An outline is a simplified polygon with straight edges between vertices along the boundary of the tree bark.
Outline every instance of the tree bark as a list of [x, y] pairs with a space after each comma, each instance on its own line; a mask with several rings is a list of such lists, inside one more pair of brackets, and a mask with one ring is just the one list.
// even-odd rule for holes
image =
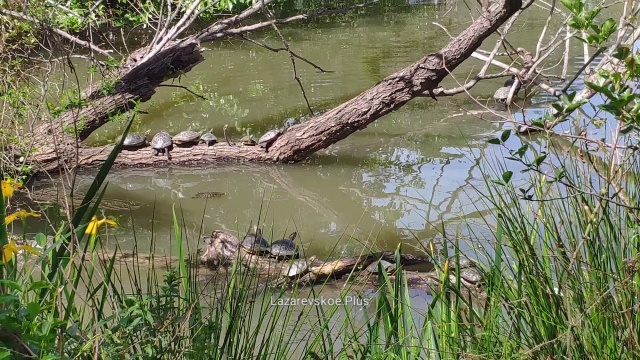
[[[184, 165], [210, 163], [225, 161], [278, 162], [298, 162], [359, 130], [363, 129], [379, 118], [401, 107], [412, 99], [436, 89], [444, 78], [474, 52], [492, 33], [521, 7], [522, 0], [506, 0], [490, 6], [466, 29], [442, 49], [391, 75], [351, 100], [323, 114], [288, 129], [270, 148], [268, 152], [258, 147], [232, 146], [222, 143], [209, 147], [202, 145], [189, 148], [174, 148], [171, 163]], [[115, 85], [115, 93], [104, 94], [104, 85], [86, 92], [85, 97], [86, 106], [63, 113], [60, 118], [43, 123], [35, 131], [34, 141], [36, 152], [32, 157], [38, 168], [45, 171], [55, 171], [62, 166], [88, 166], [101, 164], [109, 154], [110, 146], [91, 148], [84, 147], [78, 144], [105, 123], [110, 115], [131, 109], [134, 103], [148, 101], [155, 92], [155, 88], [163, 82], [187, 72], [203, 60], [199, 50], [200, 42], [216, 40], [227, 35], [230, 28], [239, 22], [233, 18], [215, 24], [198, 34], [167, 45], [151, 57], [144, 57], [151, 48], [143, 48], [133, 53], [126, 62], [110, 79]], [[116, 162], [116, 166], [166, 166], [167, 157], [149, 157], [150, 148], [143, 148], [136, 151], [122, 151]], [[62, 130], [76, 125], [79, 130], [74, 138]]]
[[[199, 259], [200, 263], [218, 270], [226, 268], [236, 261], [252, 271], [256, 275], [272, 281], [274, 285], [293, 284], [304, 286], [340, 279], [347, 275], [355, 274], [365, 275], [365, 281], [369, 280], [371, 275], [376, 275], [366, 270], [368, 266], [380, 260], [384, 260], [392, 263], [396, 262], [395, 252], [389, 251], [365, 254], [323, 262], [317, 260], [313, 257], [306, 260], [308, 267], [295, 276], [287, 276], [288, 270], [291, 265], [291, 260], [280, 260], [257, 254], [242, 246], [238, 238], [228, 232], [220, 230], [214, 230], [210, 236], [205, 237], [205, 247]], [[408, 286], [429, 291], [442, 285], [444, 277], [435, 270], [430, 257], [424, 257], [407, 254], [400, 254], [400, 264], [404, 267], [414, 265], [429, 265], [429, 271], [423, 272], [401, 270]], [[484, 281], [480, 279], [473, 279], [460, 275], [459, 280], [452, 270], [449, 275], [448, 281], [454, 285], [459, 281], [467, 290], [481, 292]], [[393, 269], [390, 273], [390, 279], [395, 282], [397, 274]], [[476, 266], [472, 262], [470, 266]]]

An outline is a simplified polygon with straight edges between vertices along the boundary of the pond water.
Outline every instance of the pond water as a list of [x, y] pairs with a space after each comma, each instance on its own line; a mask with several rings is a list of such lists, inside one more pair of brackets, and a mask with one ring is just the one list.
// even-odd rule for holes
[[[128, 169], [111, 171], [102, 214], [117, 219], [120, 228], [109, 231], [109, 241], [117, 242], [124, 249], [147, 248], [152, 240], [158, 252], [169, 253], [173, 245], [172, 215], [174, 210], [184, 226], [189, 247], [199, 247], [201, 235], [218, 228], [244, 232], [259, 222], [269, 239], [284, 238], [296, 230], [306, 253], [321, 257], [355, 254], [363, 250], [393, 250], [402, 242], [411, 253], [443, 245], [443, 228], [448, 239], [461, 239], [460, 248], [474, 258], [473, 250], [490, 242], [493, 233], [483, 217], [492, 212], [480, 200], [484, 182], [481, 169], [503, 156], [498, 148], [486, 143], [505, 127], [499, 116], [485, 113], [480, 117], [463, 114], [463, 110], [482, 111], [482, 104], [492, 104], [492, 94], [507, 78], [482, 82], [470, 91], [478, 102], [463, 94], [450, 98], [418, 99], [302, 163], [289, 165], [224, 164], [187, 168]], [[313, 111], [321, 112], [352, 98], [386, 76], [443, 47], [449, 36], [431, 23], [438, 22], [456, 35], [473, 21], [468, 8], [459, 2], [451, 6], [427, 4], [392, 9], [374, 8], [359, 15], [281, 27], [293, 51], [331, 72], [322, 73], [299, 60], [295, 63]], [[210, 130], [221, 139], [223, 126], [229, 124], [233, 140], [252, 133], [255, 137], [283, 123], [285, 118], [309, 115], [287, 53], [275, 53], [231, 38], [220, 43], [206, 44], [205, 61], [181, 78], [179, 83], [208, 98], [204, 101], [178, 88], [161, 87], [151, 101], [141, 106], [148, 114], [139, 116], [131, 131], [157, 131]], [[546, 11], [531, 7], [516, 24], [510, 39], [515, 44], [535, 44], [546, 19]], [[93, 134], [86, 142], [97, 145], [111, 142], [122, 132], [123, 124], [114, 121]], [[479, 70], [483, 63], [469, 58], [443, 85], [451, 88]], [[76, 182], [80, 193], [87, 189], [94, 173], [81, 171]], [[280, 39], [271, 32], [254, 33], [253, 37], [277, 47]], [[204, 200], [192, 196], [207, 191], [225, 192], [223, 197]], [[543, 104], [524, 110], [529, 118], [541, 115], [544, 110]], [[482, 48], [489, 50], [497, 38], [491, 37]], [[44, 180], [34, 190], [48, 186]], [[549, 58], [548, 63], [556, 63], [559, 58]]]
[[[258, 223], [271, 241], [297, 231], [305, 253], [321, 259], [369, 251], [394, 250], [401, 242], [405, 251], [416, 253], [457, 246], [468, 256], [483, 261], [482, 256], [491, 255], [493, 210], [481, 198], [485, 183], [482, 169], [495, 168], [505, 155], [501, 148], [486, 142], [510, 126], [497, 114], [470, 115], [464, 111], [479, 112], [493, 103], [492, 94], [508, 77], [482, 82], [466, 94], [440, 99], [417, 98], [400, 109], [299, 164], [219, 164], [207, 166], [112, 170], [100, 213], [118, 221], [118, 229], [109, 229], [103, 238], [109, 247], [116, 244], [124, 251], [155, 249], [156, 255], [175, 254], [173, 215], [179, 218], [190, 253], [203, 246], [201, 237], [215, 229], [226, 229], [243, 234]], [[313, 111], [322, 112], [354, 97], [388, 75], [441, 48], [449, 40], [447, 34], [431, 23], [438, 22], [455, 35], [472, 23], [468, 8], [461, 3], [451, 5], [421, 4], [389, 10], [383, 6], [352, 16], [281, 27], [292, 50], [330, 72], [322, 73], [299, 60], [295, 64]], [[205, 61], [180, 78], [180, 84], [206, 97], [205, 101], [178, 88], [161, 87], [151, 101], [140, 106], [147, 113], [138, 117], [131, 131], [166, 130], [173, 134], [186, 129], [212, 130], [221, 140], [223, 127], [229, 124], [234, 141], [247, 134], [256, 136], [281, 125], [286, 118], [309, 115], [287, 53], [276, 53], [230, 38], [220, 43], [206, 44]], [[548, 15], [546, 11], [532, 6], [517, 22], [509, 38], [514, 45], [533, 47]], [[477, 72], [484, 64], [470, 58], [441, 84], [452, 88]], [[109, 144], [121, 133], [125, 125], [114, 121], [93, 134], [86, 143], [95, 145]], [[525, 109], [514, 114], [516, 119], [541, 117], [546, 111], [548, 98], [540, 94]], [[354, 313], [360, 322], [375, 307], [351, 306], [338, 311], [335, 321]], [[313, 317], [291, 333], [292, 338], [302, 340], [315, 334]], [[41, 178], [34, 185], [33, 198], [51, 199], [51, 184]], [[96, 172], [82, 170], [75, 181], [79, 194], [86, 192]], [[431, 298], [421, 290], [410, 291], [413, 308], [425, 309]], [[516, 149], [523, 140], [539, 150], [547, 145], [534, 137], [522, 140], [512, 136], [506, 145]], [[269, 30], [252, 36], [277, 48], [280, 39]], [[339, 299], [345, 290], [336, 284], [323, 287], [324, 297]], [[193, 198], [198, 192], [224, 192], [223, 196], [209, 199]], [[482, 49], [490, 50], [496, 39], [495, 35], [486, 41]], [[377, 294], [367, 289], [361, 294], [371, 302]], [[513, 166], [515, 181], [519, 181], [519, 167]], [[549, 57], [548, 64], [560, 63], [559, 57]], [[424, 312], [416, 311], [419, 328]], [[296, 308], [294, 316], [311, 308]], [[30, 226], [44, 223], [29, 218]], [[575, 58], [576, 70], [582, 59]]]

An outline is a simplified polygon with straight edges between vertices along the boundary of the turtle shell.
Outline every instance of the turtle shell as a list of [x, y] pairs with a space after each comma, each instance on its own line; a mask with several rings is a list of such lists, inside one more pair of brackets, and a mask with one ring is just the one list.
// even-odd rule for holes
[[[477, 266], [475, 262], [470, 259], [466, 257], [460, 256], [457, 264], [455, 257], [450, 258], [449, 261], [452, 276], [457, 271], [459, 271], [460, 278], [470, 283], [475, 284], [482, 282], [483, 278], [483, 274]], [[459, 270], [455, 270], [458, 268]]]
[[283, 239], [273, 242], [271, 246], [270, 253], [271, 251], [271, 256], [276, 257], [288, 258], [293, 257], [297, 257], [298, 253], [297, 247], [294, 241], [297, 235], [297, 232], [293, 232], [288, 239]]
[[172, 144], [172, 138], [170, 134], [165, 131], [162, 131], [156, 134], [155, 134], [151, 141], [151, 147], [155, 149], [162, 149], [169, 148]]
[[194, 143], [199, 142], [201, 134], [197, 132], [188, 130], [189, 131], [183, 131], [177, 134], [173, 137], [173, 142], [177, 144], [183, 144]]
[[209, 146], [218, 142], [218, 140], [216, 136], [211, 133], [213, 132], [209, 132], [202, 134], [200, 137], [200, 142], [206, 143], [208, 147]]
[[378, 264], [380, 264], [385, 271], [390, 272], [388, 271], [393, 271], [395, 268], [395, 264], [389, 262], [384, 260], [380, 260], [375, 262], [374, 262], [367, 267], [366, 270], [371, 273], [373, 274], [377, 274], [379, 273], [379, 269]]
[[496, 92], [495, 92], [493, 97], [495, 101], [499, 101], [503, 102], [507, 100], [509, 94], [511, 89], [511, 87], [505, 87], [507, 86], [499, 88]]
[[255, 234], [247, 234], [244, 238], [241, 245], [245, 248], [251, 253], [258, 253], [256, 254], [264, 253], [268, 253], [270, 250], [270, 245], [267, 239], [263, 237], [260, 229], [258, 229]]
[[151, 141], [152, 153], [155, 156], [161, 153], [166, 153], [168, 160], [171, 160], [170, 151], [173, 144], [171, 135], [165, 131], [162, 131], [156, 134], [155, 134]]
[[293, 277], [301, 275], [307, 271], [309, 267], [309, 262], [305, 259], [299, 259], [294, 261], [283, 271], [283, 275], [289, 277]]
[[279, 137], [280, 137], [283, 133], [281, 129], [275, 129], [269, 131], [260, 137], [258, 141], [258, 145], [266, 149]]
[[[129, 133], [125, 138], [123, 142], [123, 147], [130, 148], [142, 147], [142, 146], [146, 145], [146, 135], [142, 133]], [[120, 138], [118, 138], [117, 141], [120, 141]]]

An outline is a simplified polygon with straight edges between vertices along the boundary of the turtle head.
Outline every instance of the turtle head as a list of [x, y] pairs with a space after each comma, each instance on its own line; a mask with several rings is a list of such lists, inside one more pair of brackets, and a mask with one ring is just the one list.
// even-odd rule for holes
[[144, 133], [145, 138], [146, 137], [150, 135], [151, 133], [151, 129], [147, 129]]
[[294, 241], [297, 236], [297, 232], [294, 232], [289, 235], [289, 240]]

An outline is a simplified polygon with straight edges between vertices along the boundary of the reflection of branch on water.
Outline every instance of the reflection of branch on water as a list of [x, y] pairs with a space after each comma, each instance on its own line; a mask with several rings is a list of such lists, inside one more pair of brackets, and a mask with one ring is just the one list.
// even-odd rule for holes
[[299, 187], [292, 184], [290, 180], [290, 176], [281, 167], [267, 166], [266, 169], [270, 176], [279, 184], [282, 189], [286, 190], [289, 194], [294, 195], [298, 199], [302, 201], [319, 213], [331, 218], [332, 222], [339, 223], [340, 216], [328, 206], [323, 203], [326, 202], [326, 198], [313, 192], [306, 188]]
[[[555, 149], [559, 149], [571, 156], [578, 158], [580, 161], [585, 162], [592, 166], [596, 174], [615, 190], [615, 194], [609, 198], [602, 196], [594, 191], [590, 194], [599, 198], [620, 206], [635, 210], [638, 210], [638, 206], [634, 206], [624, 188], [619, 185], [619, 181], [633, 174], [633, 173], [617, 168], [615, 179], [613, 177], [610, 179], [604, 178], [602, 174], [606, 174], [610, 173], [609, 164], [599, 156], [586, 150], [584, 151], [573, 142], [561, 135], [554, 135], [552, 132], [549, 141]], [[636, 220], [640, 222], [640, 218], [634, 210], [629, 212]], [[622, 202], [621, 204], [612, 200], [617, 196]]]
[[[61, 198], [62, 192], [57, 186], [49, 186], [51, 187], [46, 187], [35, 189], [30, 192], [30, 198], [37, 203], [60, 203], [65, 200]], [[109, 199], [103, 198], [100, 204], [101, 208], [106, 210], [121, 211], [136, 210], [143, 205], [139, 202], [129, 200]], [[82, 200], [84, 196], [84, 193], [80, 193], [75, 192], [73, 199], [73, 206], [77, 208], [82, 204]]]

